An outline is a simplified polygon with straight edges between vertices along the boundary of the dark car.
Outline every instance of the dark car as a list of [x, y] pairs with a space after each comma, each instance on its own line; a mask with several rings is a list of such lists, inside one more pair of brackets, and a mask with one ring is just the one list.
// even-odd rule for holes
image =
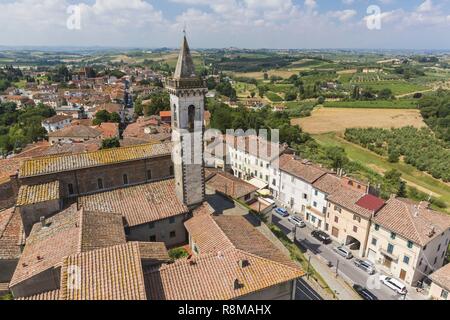
[[287, 210], [283, 208], [277, 208], [275, 209], [275, 213], [276, 213], [280, 216], [284, 218], [287, 217], [289, 217], [289, 214]]
[[359, 285], [354, 285], [353, 287], [356, 292], [365, 300], [371, 300], [369, 301], [378, 300], [378, 298], [368, 290], [365, 288]]
[[331, 239], [329, 235], [322, 231], [314, 230], [311, 234], [312, 236], [321, 242], [325, 244], [327, 244], [331, 243]]

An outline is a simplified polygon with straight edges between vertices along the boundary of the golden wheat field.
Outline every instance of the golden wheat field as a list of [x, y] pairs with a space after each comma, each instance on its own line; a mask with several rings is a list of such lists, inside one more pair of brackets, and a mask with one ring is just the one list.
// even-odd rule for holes
[[300, 125], [304, 132], [312, 134], [321, 134], [331, 132], [343, 132], [348, 128], [366, 128], [370, 127], [381, 128], [399, 128], [407, 126], [413, 126], [418, 128], [426, 126], [420, 113], [419, 110], [385, 109], [358, 109], [336, 108], [319, 108], [313, 111], [311, 117], [296, 119], [291, 120], [293, 125]]

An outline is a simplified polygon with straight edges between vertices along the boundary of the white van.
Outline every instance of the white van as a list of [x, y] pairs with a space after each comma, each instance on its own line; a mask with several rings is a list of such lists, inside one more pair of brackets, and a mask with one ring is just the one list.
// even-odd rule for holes
[[404, 284], [400, 281], [394, 278], [388, 277], [383, 275], [381, 276], [380, 277], [380, 281], [385, 285], [394, 291], [401, 295], [403, 295], [407, 294], [407, 289], [405, 284]]

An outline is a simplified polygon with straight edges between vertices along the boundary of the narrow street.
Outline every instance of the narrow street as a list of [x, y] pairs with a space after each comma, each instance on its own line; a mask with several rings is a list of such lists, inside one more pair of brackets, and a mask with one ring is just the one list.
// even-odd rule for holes
[[[313, 230], [307, 226], [303, 228], [297, 228], [296, 233], [296, 245], [303, 251], [313, 255], [321, 261], [326, 268], [321, 268], [321, 270], [327, 270], [329, 274], [327, 276], [333, 275], [335, 278], [339, 278], [343, 280], [351, 287], [355, 284], [362, 286], [368, 289], [380, 300], [413, 300], [420, 299], [421, 295], [417, 294], [414, 289], [408, 288], [410, 293], [405, 297], [397, 294], [379, 281], [380, 274], [376, 274], [371, 276], [367, 273], [354, 265], [353, 259], [348, 260], [340, 256], [333, 251], [333, 247], [340, 245], [335, 243], [325, 245], [310, 235]], [[292, 238], [293, 234], [293, 225], [287, 219], [281, 217], [272, 211], [272, 215], [271, 219], [273, 223], [281, 229], [288, 237]]]

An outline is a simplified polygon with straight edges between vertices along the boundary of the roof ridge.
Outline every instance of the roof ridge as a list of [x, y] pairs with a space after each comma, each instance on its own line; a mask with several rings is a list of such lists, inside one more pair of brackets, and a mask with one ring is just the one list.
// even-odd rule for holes
[[[241, 249], [234, 249], [236, 250], [246, 255], [247, 255], [275, 264], [285, 267], [289, 268], [295, 271], [299, 271], [301, 270], [304, 275], [304, 271], [299, 267], [300, 270], [296, 270], [294, 267], [287, 264], [282, 263], [277, 261], [266, 258], [256, 254], [245, 251]], [[291, 262], [295, 263], [294, 261]], [[278, 251], [278, 248], [277, 249]]]
[[[231, 248], [237, 249], [236, 245], [235, 245], [223, 230], [215, 220], [213, 215], [208, 216], [210, 217], [214, 224], [220, 231], [220, 232], [227, 240], [231, 245]], [[215, 254], [217, 254], [221, 251], [219, 251]]]
[[395, 200], [401, 202], [407, 211], [407, 215], [410, 222], [413, 228], [415, 235], [421, 243], [422, 245], [422, 238], [415, 225], [414, 214], [416, 213], [411, 212], [409, 205], [403, 201], [400, 200], [396, 198]]
[[11, 212], [7, 222], [6, 221], [5, 228], [2, 230], [0, 230], [1, 231], [0, 234], [0, 239], [4, 237], [3, 236], [6, 231], [6, 230], [11, 222], [14, 216], [15, 211], [14, 208], [9, 208], [5, 210], [2, 212], [6, 212], [8, 210], [13, 209], [12, 212]]

